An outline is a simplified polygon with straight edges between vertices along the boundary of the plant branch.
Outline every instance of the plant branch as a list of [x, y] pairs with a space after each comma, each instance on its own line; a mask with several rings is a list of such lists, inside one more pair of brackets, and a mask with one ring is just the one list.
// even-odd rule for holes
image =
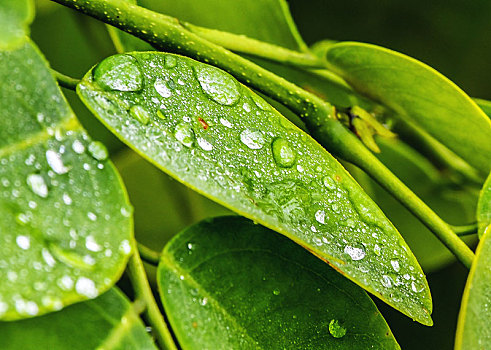
[[178, 350], [173, 340], [172, 336], [162, 315], [156, 302], [149, 284], [142, 261], [138, 252], [136, 250], [131, 257], [128, 264], [128, 274], [134, 289], [137, 300], [140, 299], [145, 301], [146, 309], [144, 312], [149, 323], [155, 331], [156, 340], [163, 349]]
[[477, 234], [478, 227], [477, 223], [475, 223], [471, 224], [458, 226], [455, 226], [451, 225], [451, 227], [455, 233], [459, 236], [465, 236], [475, 234]]
[[364, 170], [420, 219], [454, 254], [466, 266], [470, 268], [474, 255], [468, 246], [453, 232], [449, 226], [391, 172], [362, 144], [360, 140], [337, 120], [335, 108], [327, 102], [248, 60], [202, 38], [181, 26], [177, 21], [170, 21], [168, 16], [164, 16], [141, 7], [118, 0], [52, 0], [76, 9], [135, 35], [162, 50], [176, 52], [216, 66], [225, 70], [236, 77], [240, 81], [280, 102], [303, 118], [306, 125], [319, 142], [331, 152], [355, 164]]
[[59, 72], [53, 69], [50, 69], [51, 73], [55, 79], [56, 79], [60, 86], [75, 91], [77, 85], [80, 81], [80, 80], [70, 77]]
[[159, 264], [160, 258], [160, 253], [153, 250], [138, 242], [137, 243], [137, 247], [141, 257], [143, 261], [156, 266]]

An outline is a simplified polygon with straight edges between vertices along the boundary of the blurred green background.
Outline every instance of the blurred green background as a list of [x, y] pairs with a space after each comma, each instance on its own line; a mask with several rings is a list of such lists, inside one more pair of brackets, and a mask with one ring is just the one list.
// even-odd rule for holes
[[[363, 41], [380, 45], [408, 54], [434, 67], [455, 82], [472, 96], [491, 99], [491, 10], [491, 1], [487, 0], [375, 0], [345, 0], [341, 1], [315, 0], [290, 0], [290, 7], [300, 32], [308, 44], [323, 39]], [[167, 239], [185, 226], [211, 215], [223, 215], [229, 211], [193, 193], [152, 166], [124, 146], [105, 130], [96, 119], [91, 116], [72, 91], [63, 90], [80, 120], [95, 139], [102, 140], [109, 148], [113, 160], [123, 176], [135, 209], [136, 235], [140, 241], [159, 251]], [[37, 16], [32, 27], [32, 36], [54, 68], [71, 76], [80, 77], [93, 65], [115, 51], [103, 24], [45, 0], [37, 0]], [[467, 271], [456, 262], [439, 268], [432, 267], [428, 277], [434, 300], [434, 328], [422, 326], [375, 300], [403, 349], [452, 349], [458, 311]], [[422, 237], [421, 245], [426, 245], [426, 238]]]

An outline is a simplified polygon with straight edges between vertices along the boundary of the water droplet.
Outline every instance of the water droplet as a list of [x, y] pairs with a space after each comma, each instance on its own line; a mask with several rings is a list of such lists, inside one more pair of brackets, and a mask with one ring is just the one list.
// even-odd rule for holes
[[123, 254], [127, 255], [131, 253], [132, 249], [132, 248], [129, 241], [127, 240], [123, 240], [120, 245], [119, 248], [119, 249]]
[[97, 160], [102, 161], [108, 158], [108, 153], [107, 149], [104, 144], [98, 141], [93, 141], [88, 145], [88, 150], [92, 157], [96, 159]]
[[38, 174], [29, 174], [27, 178], [27, 183], [33, 192], [37, 195], [45, 199], [48, 195], [48, 188], [42, 176]]
[[74, 283], [73, 279], [69, 276], [65, 275], [57, 281], [58, 286], [63, 290], [68, 291], [72, 289], [74, 284]]
[[329, 333], [335, 338], [340, 338], [344, 337], [347, 331], [344, 327], [340, 325], [339, 321], [335, 319], [332, 319], [329, 324]]
[[336, 184], [334, 180], [330, 177], [328, 176], [324, 176], [322, 180], [325, 187], [331, 190], [337, 189], [336, 188]]
[[166, 55], [165, 57], [164, 66], [169, 69], [174, 68], [177, 64], [177, 59], [175, 56], [171, 55]]
[[77, 154], [81, 154], [85, 151], [85, 147], [82, 142], [78, 140], [74, 140], [72, 144], [72, 148]]
[[89, 236], [86, 237], [86, 240], [85, 245], [87, 249], [94, 252], [98, 252], [102, 250], [102, 247], [95, 241], [94, 237], [89, 235]]
[[365, 249], [363, 245], [360, 244], [355, 246], [347, 245], [345, 246], [344, 251], [347, 254], [351, 257], [351, 259], [355, 261], [363, 259], [366, 255], [366, 253]]
[[25, 250], [29, 249], [30, 245], [30, 239], [28, 236], [20, 235], [16, 237], [16, 242], [19, 247], [24, 250]]
[[52, 168], [55, 173], [59, 174], [63, 174], [67, 173], [70, 169], [68, 167], [64, 166], [63, 162], [61, 158], [61, 154], [58, 153], [52, 150], [48, 150], [47, 152], [46, 150], [46, 157], [48, 165]]
[[251, 96], [253, 100], [257, 107], [261, 109], [266, 111], [271, 110], [271, 106], [263, 99], [261, 97], [254, 93], [251, 93]]
[[382, 255], [381, 254], [381, 247], [377, 244], [375, 244], [374, 247], [374, 253], [378, 256]]
[[145, 125], [150, 121], [150, 115], [145, 108], [139, 105], [135, 105], [131, 107], [129, 112], [132, 117], [140, 122]]
[[255, 130], [245, 129], [240, 135], [241, 140], [248, 148], [253, 149], [260, 149], [264, 146], [265, 142], [264, 137], [261, 131]]
[[64, 193], [62, 197], [63, 201], [66, 205], [71, 205], [72, 203], [72, 198], [66, 193]]
[[232, 105], [236, 103], [240, 96], [239, 87], [236, 81], [231, 76], [217, 68], [201, 64], [197, 64], [194, 68], [196, 76], [205, 94], [207, 94], [211, 99], [220, 104], [225, 105]]
[[30, 220], [29, 216], [23, 213], [18, 213], [16, 217], [16, 222], [22, 226], [24, 226], [28, 224]]
[[213, 149], [213, 145], [210, 142], [203, 138], [198, 138], [198, 144], [203, 150], [207, 151], [211, 151]]
[[87, 215], [87, 216], [91, 221], [95, 221], [97, 220], [97, 216], [96, 214], [92, 212], [88, 212]]
[[119, 54], [107, 58], [100, 62], [94, 70], [93, 75], [95, 82], [105, 90], [130, 91], [137, 91], [141, 89], [143, 85], [143, 76], [138, 63], [134, 57], [124, 54]]
[[398, 260], [391, 260], [391, 264], [395, 272], [399, 272], [400, 270], [400, 265]]
[[200, 302], [201, 305], [204, 306], [207, 304], [208, 300], [206, 297], [203, 297]]
[[392, 286], [392, 281], [391, 277], [387, 275], [383, 275], [382, 278], [381, 282], [383, 286], [387, 288], [391, 288]]
[[228, 128], [232, 128], [233, 126], [233, 124], [231, 122], [224, 118], [220, 118], [220, 123]]
[[176, 126], [175, 131], [175, 136], [177, 140], [187, 147], [192, 147], [194, 142], [195, 136], [194, 132], [190, 125], [186, 123], [181, 123]]
[[163, 97], [166, 98], [170, 97], [172, 94], [172, 92], [169, 88], [164, 80], [160, 79], [156, 79], [154, 85], [154, 87], [158, 94]]
[[288, 168], [292, 167], [294, 165], [296, 158], [296, 153], [290, 146], [289, 142], [282, 138], [275, 138], [272, 144], [272, 150], [273, 158], [275, 162], [279, 167]]
[[417, 285], [413, 280], [411, 283], [411, 288], [414, 292], [419, 293], [422, 291], [423, 291], [424, 287], [421, 287]]
[[251, 108], [249, 104], [246, 102], [243, 104], [243, 109], [247, 112], [251, 112]]
[[326, 223], [326, 219], [328, 219], [328, 216], [327, 216], [325, 211], [323, 210], [318, 210], [315, 214], [315, 218], [319, 223], [324, 224]]
[[278, 296], [280, 294], [280, 290], [278, 289], [274, 289], [273, 292], [274, 295]]
[[44, 248], [42, 250], [42, 256], [48, 266], [53, 267], [56, 263], [56, 261], [51, 254], [48, 249]]
[[193, 244], [191, 242], [187, 244], [187, 248], [190, 250], [194, 249], [193, 248]]
[[98, 296], [98, 292], [94, 282], [90, 279], [85, 277], [79, 277], [75, 285], [75, 289], [78, 294], [83, 295], [89, 298], [94, 298]]

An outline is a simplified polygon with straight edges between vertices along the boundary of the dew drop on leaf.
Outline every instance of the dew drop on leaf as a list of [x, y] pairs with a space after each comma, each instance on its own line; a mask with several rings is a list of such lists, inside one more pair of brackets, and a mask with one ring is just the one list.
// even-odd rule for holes
[[173, 68], [177, 65], [177, 61], [176, 57], [175, 57], [171, 55], [167, 55], [165, 58], [164, 63], [165, 68], [169, 68], [167, 69]]
[[137, 60], [134, 57], [124, 54], [116, 55], [107, 58], [98, 64], [93, 73], [95, 82], [105, 90], [130, 91], [137, 91], [141, 89], [143, 85], [143, 76]]
[[154, 87], [158, 94], [163, 97], [166, 98], [170, 97], [172, 94], [172, 92], [167, 85], [166, 82], [161, 79], [156, 79], [155, 84], [154, 82]]
[[210, 142], [203, 138], [198, 138], [198, 144], [203, 150], [207, 151], [211, 151], [213, 149], [213, 145]]
[[29, 174], [27, 178], [27, 183], [28, 185], [35, 194], [45, 199], [48, 195], [48, 188], [42, 176], [38, 174]]
[[55, 173], [59, 174], [63, 174], [67, 173], [70, 169], [64, 165], [64, 164], [61, 158], [61, 154], [57, 152], [52, 150], [48, 150], [47, 152], [46, 150], [46, 157], [48, 165], [50, 166]]
[[224, 105], [233, 105], [238, 101], [240, 94], [237, 82], [234, 79], [224, 72], [214, 67], [202, 65], [198, 65], [194, 67], [196, 76], [205, 94], [209, 96], [213, 100], [218, 103]]
[[272, 144], [272, 150], [273, 158], [276, 164], [280, 167], [285, 168], [289, 168], [293, 166], [295, 162], [296, 158], [296, 153], [291, 147], [288, 141], [282, 138], [275, 138]]
[[340, 338], [344, 337], [347, 331], [346, 330], [343, 326], [341, 326], [338, 320], [334, 319], [332, 319], [329, 324], [329, 333], [335, 338]]
[[150, 121], [150, 116], [146, 109], [143, 107], [139, 105], [135, 105], [130, 108], [130, 114], [132, 117], [140, 122], [145, 125]]
[[187, 123], [183, 123], [178, 124], [175, 129], [175, 136], [177, 140], [187, 147], [192, 147], [194, 142], [195, 136], [194, 132], [191, 126]]
[[104, 144], [98, 141], [93, 141], [88, 145], [88, 150], [92, 157], [97, 160], [102, 161], [108, 158], [108, 153], [107, 149]]
[[344, 252], [350, 256], [352, 260], [356, 261], [359, 260], [363, 259], [366, 255], [366, 253], [365, 249], [363, 245], [359, 244], [360, 245], [346, 245], [344, 249]]
[[253, 149], [260, 149], [264, 146], [265, 142], [264, 137], [261, 131], [248, 129], [245, 129], [240, 135], [240, 139], [248, 148]]

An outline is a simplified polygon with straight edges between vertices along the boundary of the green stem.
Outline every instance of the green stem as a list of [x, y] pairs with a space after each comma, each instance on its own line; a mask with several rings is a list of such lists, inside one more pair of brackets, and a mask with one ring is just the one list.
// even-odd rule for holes
[[135, 35], [162, 50], [176, 52], [219, 67], [233, 75], [240, 81], [280, 102], [304, 119], [312, 134], [331, 152], [357, 165], [364, 170], [418, 217], [460, 260], [465, 266], [470, 267], [474, 254], [439, 217], [392, 173], [348, 130], [337, 120], [334, 107], [327, 102], [248, 60], [202, 38], [184, 28], [177, 22], [170, 21], [168, 16], [164, 16], [141, 7], [118, 0], [52, 0], [83, 12]]
[[137, 243], [137, 247], [139, 252], [142, 259], [142, 260], [155, 266], [159, 264], [160, 260], [160, 253], [153, 250], [138, 242]]
[[160, 346], [164, 349], [177, 350], [177, 348], [173, 340], [172, 336], [162, 315], [156, 302], [149, 284], [143, 264], [138, 251], [135, 251], [131, 257], [128, 266], [128, 274], [134, 288], [136, 299], [140, 299], [145, 301], [146, 307], [145, 314], [148, 321], [154, 330], [156, 338]]
[[56, 79], [60, 86], [75, 91], [77, 85], [80, 81], [80, 80], [70, 77], [59, 72], [53, 69], [51, 69], [51, 73], [55, 79]]
[[473, 223], [473, 224], [466, 225], [456, 226], [451, 225], [451, 227], [455, 233], [459, 236], [464, 236], [468, 235], [477, 234], [478, 227], [477, 223]]

